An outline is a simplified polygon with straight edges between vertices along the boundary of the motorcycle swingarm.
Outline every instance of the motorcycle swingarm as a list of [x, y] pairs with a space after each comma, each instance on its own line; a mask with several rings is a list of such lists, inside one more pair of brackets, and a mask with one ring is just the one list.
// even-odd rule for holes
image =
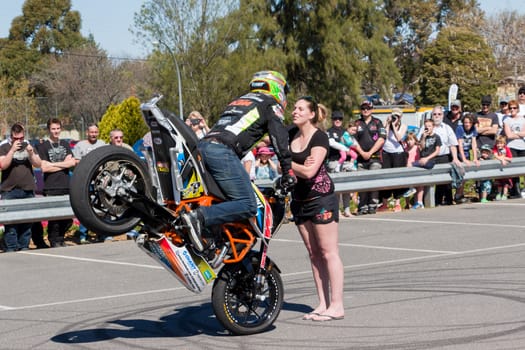
[[144, 222], [153, 226], [160, 224], [171, 224], [175, 217], [175, 213], [163, 206], [143, 195], [136, 194], [133, 199], [129, 204], [133, 209], [141, 213], [141, 217]]

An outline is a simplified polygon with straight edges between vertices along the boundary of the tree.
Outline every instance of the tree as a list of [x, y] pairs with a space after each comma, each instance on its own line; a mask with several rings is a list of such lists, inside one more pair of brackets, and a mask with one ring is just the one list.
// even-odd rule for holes
[[422, 58], [423, 65], [421, 71], [420, 85], [421, 89], [418, 99], [419, 103], [428, 105], [439, 104], [446, 105], [449, 87], [453, 82], [459, 86], [459, 98], [463, 101], [463, 110], [475, 110], [479, 105], [479, 101], [483, 95], [494, 95], [496, 91], [496, 84], [498, 80], [498, 73], [495, 67], [495, 59], [489, 46], [479, 34], [473, 33], [470, 29], [461, 27], [447, 27], [440, 31], [435, 41], [426, 48]]
[[50, 54], [58, 55], [69, 49], [80, 46], [88, 41], [80, 34], [81, 19], [78, 11], [71, 11], [71, 0], [26, 0], [22, 8], [22, 15], [13, 19], [8, 38], [1, 39], [0, 46], [0, 66], [3, 74], [15, 80], [23, 77], [28, 78], [31, 73], [38, 69], [41, 58]]
[[283, 70], [294, 90], [294, 95], [311, 94], [324, 103], [332, 107], [348, 111], [360, 102], [362, 90], [367, 90], [388, 93], [399, 81], [399, 75], [391, 52], [383, 39], [391, 34], [392, 26], [385, 21], [376, 1], [360, 1], [356, 2], [342, 1], [308, 1], [304, 0], [286, 1], [266, 1], [246, 0], [241, 2], [240, 13], [247, 13], [244, 27], [251, 29], [250, 37], [255, 41], [255, 55], [263, 54], [267, 61], [276, 63], [277, 67], [284, 66]]
[[25, 42], [29, 48], [36, 50], [42, 54], [47, 54], [54, 53], [58, 54], [66, 50], [83, 44], [85, 40], [80, 33], [81, 21], [80, 13], [77, 11], [71, 11], [71, 0], [26, 0], [22, 8], [23, 14], [13, 19], [9, 36], [10, 40], [21, 41]]
[[35, 100], [31, 97], [32, 91], [27, 80], [21, 80], [13, 84], [7, 77], [2, 77], [0, 80], [0, 129], [1, 135], [8, 135], [11, 125], [16, 122], [20, 122], [24, 124], [26, 128], [28, 138], [32, 133], [33, 128], [35, 125], [36, 104]]
[[384, 0], [385, 15], [393, 24], [395, 31], [393, 36], [388, 37], [389, 45], [392, 49], [396, 58], [396, 63], [402, 75], [403, 85], [399, 88], [403, 91], [412, 91], [417, 90], [417, 84], [420, 70], [422, 66], [422, 55], [428, 45], [432, 42], [431, 37], [436, 35], [441, 29], [451, 25], [461, 24], [462, 26], [471, 28], [477, 32], [483, 23], [483, 14], [476, 0], [424, 0], [418, 1], [416, 6], [414, 0]]
[[49, 57], [44, 70], [33, 76], [33, 84], [38, 87], [40, 92], [44, 95], [60, 102], [60, 109], [63, 113], [73, 117], [73, 122], [78, 126], [90, 123], [98, 123], [110, 104], [118, 103], [135, 92], [133, 83], [134, 79], [125, 68], [115, 64], [108, 59], [104, 51], [92, 45], [87, 45], [82, 48], [65, 51], [62, 55]]
[[117, 105], [111, 105], [103, 116], [101, 122], [99, 123], [100, 137], [104, 141], [109, 142], [109, 135], [110, 131], [117, 128], [122, 130], [124, 134], [124, 142], [130, 145], [132, 145], [146, 134], [149, 130], [142, 117], [140, 109], [140, 100], [134, 96], [126, 99]]
[[[184, 101], [190, 101], [191, 106], [201, 106], [200, 110], [214, 118], [231, 98], [245, 91], [252, 74], [258, 70], [273, 69], [285, 74], [294, 89], [291, 97], [306, 93], [313, 94], [318, 99], [331, 106], [348, 110], [359, 101], [362, 87], [375, 91], [390, 92], [392, 86], [398, 83], [399, 75], [390, 51], [383, 38], [390, 33], [391, 27], [384, 20], [374, 1], [361, 2], [335, 1], [266, 1], [242, 0], [237, 8], [235, 2], [152, 0], [143, 5], [140, 14], [135, 15], [135, 27], [142, 40], [160, 43], [158, 49], [163, 51], [152, 56], [158, 69], [159, 85], [173, 91], [176, 81], [173, 68], [177, 61], [182, 71]], [[200, 14], [184, 21], [181, 13]], [[176, 106], [176, 98], [169, 100], [171, 106]], [[172, 91], [169, 97], [178, 95]], [[168, 67], [161, 65], [162, 60]]]
[[135, 14], [133, 32], [145, 46], [153, 45], [154, 52], [151, 57], [154, 77], [154, 83], [165, 97], [164, 102], [169, 108], [178, 111], [178, 80], [176, 70], [177, 64], [181, 75], [182, 92], [186, 114], [195, 108], [205, 115], [217, 115], [222, 107], [225, 94], [230, 94], [228, 100], [231, 96], [231, 77], [224, 73], [223, 65], [230, 49], [228, 45], [229, 37], [236, 35], [238, 26], [235, 21], [230, 23], [220, 22], [221, 18], [232, 11], [237, 1], [231, 0], [212, 0], [204, 1], [182, 0], [148, 0], [142, 6], [140, 12]]
[[523, 34], [525, 31], [525, 15], [520, 15], [511, 11], [503, 11], [489, 17], [485, 26], [482, 27], [481, 32], [486, 39], [488, 44], [492, 49], [496, 60], [496, 67], [503, 77], [513, 76], [514, 77], [524, 74], [525, 70], [525, 53], [523, 49], [525, 46], [525, 38]]

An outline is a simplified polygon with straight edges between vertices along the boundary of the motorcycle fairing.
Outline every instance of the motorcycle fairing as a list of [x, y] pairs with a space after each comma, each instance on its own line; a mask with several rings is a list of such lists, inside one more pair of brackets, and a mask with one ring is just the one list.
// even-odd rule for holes
[[265, 244], [269, 244], [268, 240], [272, 237], [273, 221], [273, 215], [272, 210], [268, 202], [263, 194], [256, 185], [252, 182], [252, 188], [253, 188], [257, 203], [257, 213], [255, 217], [250, 221], [255, 231], [260, 238], [264, 240]]
[[158, 97], [140, 106], [144, 120], [151, 130], [152, 141], [155, 145], [152, 156], [146, 161], [151, 162], [150, 168], [156, 170], [151, 173], [155, 183], [160, 187], [160, 194], [156, 201], [161, 205], [165, 205], [171, 202], [180, 203], [181, 199], [181, 193], [190, 193], [190, 199], [199, 195], [211, 195], [224, 199], [224, 195], [213, 179], [208, 173], [198, 157], [197, 147], [198, 139], [191, 129], [180, 119], [167, 112], [161, 111], [156, 104], [162, 97]]
[[145, 240], [143, 237], [137, 239], [137, 245], [151, 257], [167, 270], [173, 274], [185, 287], [195, 293], [199, 293], [212, 281], [217, 277], [214, 270], [208, 265], [206, 261], [199, 256], [192, 254], [185, 246], [178, 247], [172, 244], [167, 237], [163, 236], [159, 239], [155, 240], [150, 238]]

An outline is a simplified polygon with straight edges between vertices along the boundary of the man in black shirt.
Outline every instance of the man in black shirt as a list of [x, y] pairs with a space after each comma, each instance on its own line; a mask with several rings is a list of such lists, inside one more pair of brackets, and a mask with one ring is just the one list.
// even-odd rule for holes
[[[380, 119], [372, 116], [373, 104], [367, 100], [361, 102], [361, 118], [356, 121], [357, 131], [355, 138], [357, 143], [355, 148], [358, 154], [358, 171], [365, 170], [373, 170], [382, 168], [381, 152], [386, 136], [386, 131]], [[375, 214], [379, 201], [378, 197], [379, 195], [378, 191], [360, 193], [359, 207], [357, 215]]]
[[[62, 124], [60, 120], [55, 118], [50, 118], [47, 123], [47, 127], [49, 132], [49, 140], [39, 145], [38, 149], [40, 157], [42, 160], [42, 171], [44, 174], [44, 196], [52, 196], [65, 195], [69, 193], [69, 169], [76, 165], [76, 161], [73, 155], [68, 142], [59, 138], [61, 132]], [[72, 223], [71, 219], [65, 220], [56, 220], [48, 222], [48, 239], [52, 247], [65, 247], [64, 236]]]
[[447, 124], [452, 128], [454, 132], [456, 132], [457, 126], [460, 125], [462, 117], [462, 110], [461, 101], [459, 100], [453, 100], [450, 106], [451, 109], [443, 120], [443, 122]]
[[492, 99], [490, 95], [482, 96], [481, 103], [482, 107], [480, 111], [476, 114], [477, 120], [477, 124], [476, 126], [478, 134], [477, 141], [478, 146], [480, 147], [485, 144], [489, 144], [492, 148], [494, 145], [499, 126], [499, 122], [497, 114], [491, 111], [491, 107]]

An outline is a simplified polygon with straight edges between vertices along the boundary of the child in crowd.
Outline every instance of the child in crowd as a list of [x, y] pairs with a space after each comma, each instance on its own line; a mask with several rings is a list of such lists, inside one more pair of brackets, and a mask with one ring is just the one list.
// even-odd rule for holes
[[[499, 160], [503, 167], [512, 161], [512, 155], [510, 150], [506, 144], [506, 137], [502, 135], [497, 136], [494, 148], [493, 147], [494, 158]], [[497, 187], [498, 193], [496, 196], [496, 200], [507, 200], [509, 188], [511, 188], [513, 184], [511, 178], [505, 178], [501, 179], [496, 179], [495, 183]]]
[[273, 162], [271, 158], [274, 154], [269, 147], [260, 147], [257, 152], [257, 156], [255, 164], [255, 178], [259, 180], [267, 179], [272, 180], [277, 176], [278, 172], [277, 165]]
[[[486, 180], [481, 180], [476, 182], [478, 194], [480, 199], [480, 203], [485, 203], [489, 202], [488, 197], [492, 190], [492, 182], [491, 178]], [[480, 153], [480, 161], [490, 160], [493, 159], [493, 152], [489, 144], [485, 144], [481, 146]]]
[[[407, 167], [413, 167], [415, 162], [419, 160], [420, 156], [418, 142], [416, 134], [411, 132], [407, 135], [406, 139], [407, 165]], [[417, 192], [415, 188], [411, 187], [403, 195], [403, 197], [408, 198]], [[408, 206], [408, 199], [407, 201], [407, 208]]]
[[353, 121], [350, 121], [345, 132], [343, 134], [342, 138], [342, 142], [349, 150], [344, 154], [345, 161], [349, 156], [351, 164], [350, 168], [344, 170], [357, 171], [357, 153], [354, 148], [356, 143], [354, 136], [357, 132], [357, 127]]
[[[471, 166], [471, 158], [476, 166], [479, 166], [477, 139], [478, 133], [475, 125], [476, 119], [473, 114], [469, 113], [462, 117], [462, 124], [458, 125], [456, 129], [456, 135], [458, 142], [458, 158], [467, 166]], [[455, 198], [455, 203], [461, 203], [465, 201], [464, 194], [464, 182], [456, 189]]]
[[[435, 124], [433, 119], [427, 119], [424, 123], [424, 131], [419, 142], [420, 159], [414, 162], [413, 161], [413, 166], [422, 167], [428, 169], [434, 168], [434, 158], [439, 154], [441, 145], [442, 145], [439, 135], [434, 133], [434, 128]], [[424, 187], [420, 185], [417, 189], [416, 198], [416, 202], [411, 209], [423, 209], [424, 207], [423, 203]]]

